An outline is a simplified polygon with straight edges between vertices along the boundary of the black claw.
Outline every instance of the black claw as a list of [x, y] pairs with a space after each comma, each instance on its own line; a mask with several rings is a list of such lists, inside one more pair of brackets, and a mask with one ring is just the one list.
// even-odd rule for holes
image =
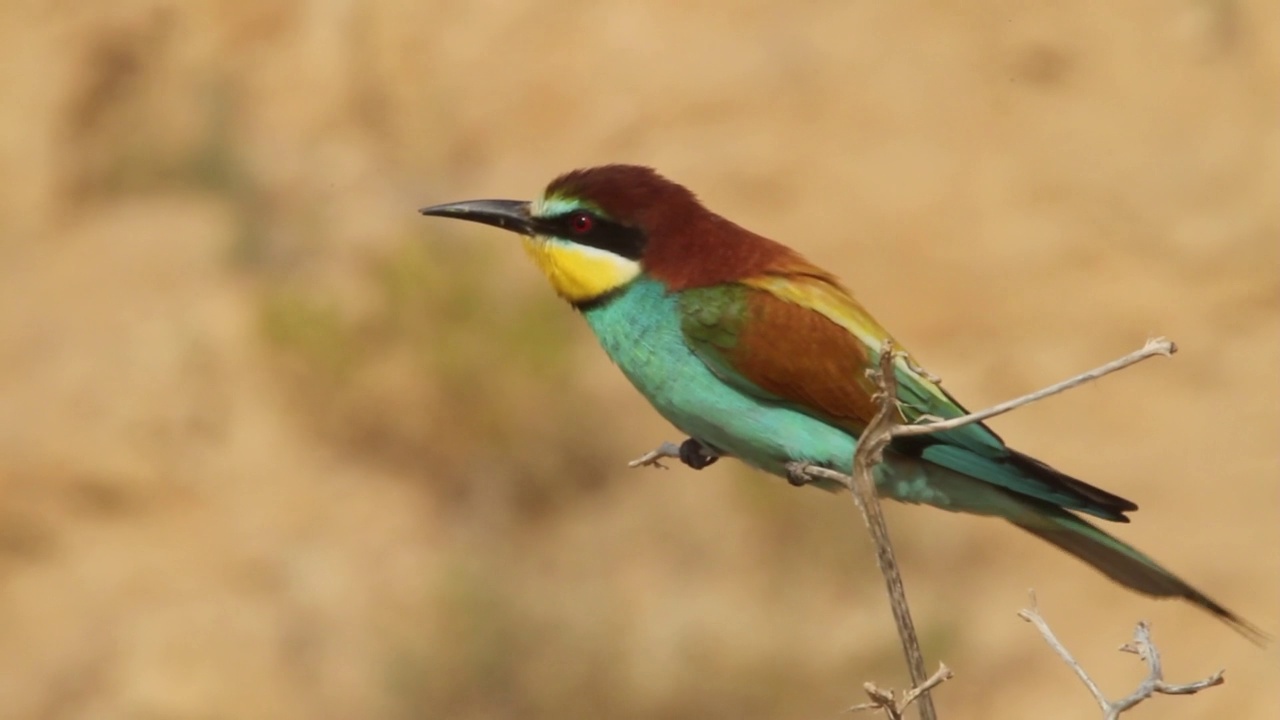
[[720, 458], [713, 450], [694, 438], [688, 438], [680, 445], [679, 452], [681, 462], [696, 470], [700, 470], [714, 463]]

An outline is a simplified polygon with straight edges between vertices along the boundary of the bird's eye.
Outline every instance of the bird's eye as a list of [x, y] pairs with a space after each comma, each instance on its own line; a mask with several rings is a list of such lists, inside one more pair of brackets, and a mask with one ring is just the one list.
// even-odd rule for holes
[[585, 212], [574, 212], [568, 219], [568, 226], [573, 233], [579, 235], [583, 235], [591, 231], [595, 225], [595, 220], [591, 215]]

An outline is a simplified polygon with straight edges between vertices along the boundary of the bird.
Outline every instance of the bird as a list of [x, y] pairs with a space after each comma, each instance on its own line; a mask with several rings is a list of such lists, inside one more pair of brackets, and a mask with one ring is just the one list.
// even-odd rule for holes
[[[422, 207], [420, 214], [486, 224], [522, 235], [523, 247], [557, 294], [583, 317], [610, 359], [658, 412], [686, 436], [678, 456], [696, 470], [729, 456], [763, 471], [797, 482], [796, 467], [817, 466], [849, 474], [859, 437], [877, 410], [877, 384], [866, 370], [876, 367], [886, 339], [902, 348], [835, 275], [811, 263], [792, 248], [751, 231], [708, 209], [691, 190], [642, 165], [612, 164], [569, 171], [552, 180], [536, 200], [473, 200]], [[1261, 644], [1264, 632], [1087, 518], [1126, 524], [1137, 504], [1073, 477], [1010, 447], [983, 422], [935, 433], [893, 438], [876, 473], [876, 493], [891, 500], [1005, 520], [1083, 561], [1121, 585], [1148, 596], [1186, 599]], [[900, 422], [962, 417], [967, 411], [905, 352], [894, 363]]]

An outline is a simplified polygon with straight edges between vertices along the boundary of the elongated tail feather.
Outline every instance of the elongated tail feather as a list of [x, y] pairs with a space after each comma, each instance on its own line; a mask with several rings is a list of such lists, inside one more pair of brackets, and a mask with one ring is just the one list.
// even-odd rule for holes
[[904, 502], [929, 505], [943, 510], [1002, 518], [1084, 561], [1123, 586], [1150, 596], [1186, 599], [1227, 623], [1247, 638], [1260, 645], [1270, 639], [1261, 630], [1182, 580], [1148, 556], [1095, 526], [1080, 516], [1051, 502], [981, 480], [959, 471], [933, 463], [923, 457], [891, 453], [885, 457], [890, 461], [876, 469], [877, 486], [881, 495]]
[[1264, 645], [1269, 638], [1260, 629], [1193, 587], [1141, 552], [1079, 517], [1047, 503], [1023, 500], [1031, 512], [1009, 518], [1012, 523], [1086, 562], [1118, 583], [1141, 593], [1156, 597], [1182, 598], [1204, 609], [1228, 624], [1254, 643]]

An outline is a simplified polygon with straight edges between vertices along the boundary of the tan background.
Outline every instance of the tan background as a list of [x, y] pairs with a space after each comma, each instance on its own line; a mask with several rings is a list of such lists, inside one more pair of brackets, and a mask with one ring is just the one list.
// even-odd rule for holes
[[[882, 320], [971, 406], [986, 405], [1126, 352], [1155, 332], [1176, 338], [1183, 351], [994, 423], [1012, 444], [1143, 505], [1124, 535], [1270, 631], [1280, 630], [1280, 373], [1280, 27], [1271, 2], [1224, 0], [1057, 3], [479, 2], [7, 2], [0, 11], [0, 716], [7, 718], [836, 717], [868, 679], [901, 684], [903, 671], [869, 547], [849, 500], [795, 489], [726, 461], [707, 471], [627, 472], [623, 461], [674, 434], [626, 384], [505, 234], [414, 215], [421, 204], [475, 197], [531, 197], [557, 172], [611, 160], [649, 163], [696, 189], [713, 208], [792, 245], [844, 276]], [[1002, 524], [895, 506], [890, 516], [931, 661], [944, 658], [960, 674], [937, 698], [945, 718], [1088, 718], [1097, 714], [1083, 690], [1015, 613], [1032, 586], [1059, 632], [1114, 695], [1137, 683], [1138, 662], [1114, 651], [1138, 618], [1152, 618], [1173, 681], [1228, 667], [1228, 685], [1196, 698], [1158, 699], [1134, 718], [1276, 718], [1277, 649], [1258, 650], [1192, 607], [1140, 598]]]

